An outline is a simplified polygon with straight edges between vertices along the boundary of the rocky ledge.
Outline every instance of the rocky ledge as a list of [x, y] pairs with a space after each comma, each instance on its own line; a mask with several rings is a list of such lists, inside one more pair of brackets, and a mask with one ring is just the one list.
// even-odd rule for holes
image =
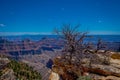
[[93, 63], [90, 65], [88, 65], [90, 61], [88, 61], [90, 60], [86, 58], [82, 59], [82, 63], [83, 64], [79, 65], [76, 66], [72, 64], [70, 65], [65, 63], [65, 61], [60, 57], [55, 58], [54, 60], [54, 64], [52, 68], [51, 74], [49, 78], [49, 80], [54, 80], [52, 79], [56, 78], [56, 80], [81, 80], [80, 77], [83, 76], [91, 78], [88, 80], [120, 80], [120, 53], [118, 52], [111, 52], [110, 51], [111, 55], [109, 59], [110, 63], [109, 61], [109, 64], [104, 64], [99, 62], [102, 61], [104, 56], [103, 54], [97, 54], [101, 60], [100, 59], [98, 63], [97, 60], [96, 61], [97, 63]]

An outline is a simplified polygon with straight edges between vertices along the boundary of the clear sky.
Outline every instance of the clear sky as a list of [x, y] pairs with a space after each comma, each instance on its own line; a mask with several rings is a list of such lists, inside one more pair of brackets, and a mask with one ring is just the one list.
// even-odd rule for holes
[[73, 25], [80, 24], [81, 24], [81, 31], [88, 31], [92, 34], [120, 34], [120, 0], [0, 0], [0, 32], [1, 36], [3, 34], [34, 34], [41, 33], [48, 34], [52, 32], [54, 28], [55, 27], [59, 27], [63, 25], [61, 24], [66, 24], [68, 23]]

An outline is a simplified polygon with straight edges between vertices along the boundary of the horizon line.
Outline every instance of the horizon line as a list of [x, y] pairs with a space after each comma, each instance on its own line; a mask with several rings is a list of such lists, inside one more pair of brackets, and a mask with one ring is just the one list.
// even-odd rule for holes
[[[0, 36], [16, 36], [29, 35], [56, 35], [58, 34], [47, 32], [0, 32]], [[113, 33], [101, 32], [91, 32], [87, 34], [90, 35], [120, 35], [120, 33], [118, 34], [119, 33], [115, 33], [111, 32]]]

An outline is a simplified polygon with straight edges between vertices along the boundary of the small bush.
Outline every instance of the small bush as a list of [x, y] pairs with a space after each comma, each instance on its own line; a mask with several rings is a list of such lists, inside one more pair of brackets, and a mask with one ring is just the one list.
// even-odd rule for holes
[[88, 76], [78, 76], [80, 77], [76, 80], [93, 80]]
[[104, 57], [103, 64], [108, 65], [110, 65], [110, 57], [108, 56], [106, 57]]
[[2, 76], [2, 71], [0, 71], [0, 76]]

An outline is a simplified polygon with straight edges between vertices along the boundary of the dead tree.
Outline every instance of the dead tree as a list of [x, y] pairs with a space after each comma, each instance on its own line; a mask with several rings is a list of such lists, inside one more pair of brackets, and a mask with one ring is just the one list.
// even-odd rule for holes
[[78, 25], [74, 27], [73, 27], [69, 24], [67, 25], [62, 25], [64, 26], [60, 29], [55, 29], [55, 33], [56, 33], [61, 36], [64, 40], [65, 41], [65, 45], [63, 50], [64, 54], [64, 58], [65, 58], [67, 62], [68, 60], [69, 65], [70, 64], [77, 62], [77, 61], [80, 62], [80, 59], [82, 55], [78, 55], [79, 53], [83, 53], [84, 47], [83, 43], [84, 39], [85, 38], [87, 33], [86, 32], [84, 33], [78, 31], [79, 25]]

